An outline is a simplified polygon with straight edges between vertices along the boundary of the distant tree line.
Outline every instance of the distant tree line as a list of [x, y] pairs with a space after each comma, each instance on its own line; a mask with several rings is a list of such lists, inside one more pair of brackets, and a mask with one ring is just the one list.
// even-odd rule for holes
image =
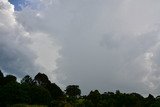
[[54, 83], [51, 82], [46, 75], [42, 73], [38, 73], [33, 79], [28, 75], [27, 75], [23, 78], [22, 79], [20, 83], [17, 80], [16, 76], [12, 75], [8, 75], [4, 76], [2, 72], [0, 70], [0, 107], [5, 107], [16, 104], [27, 104], [34, 105], [32, 104], [43, 105], [48, 105], [48, 107], [160, 107], [160, 96], [154, 97], [154, 96], [150, 94], [145, 98], [141, 95], [137, 93], [121, 93], [118, 89], [115, 93], [113, 92], [105, 92], [102, 94], [97, 90], [92, 91], [87, 95], [81, 96], [81, 91], [78, 85], [70, 85], [66, 87], [66, 90], [62, 91], [59, 86], [58, 86]]

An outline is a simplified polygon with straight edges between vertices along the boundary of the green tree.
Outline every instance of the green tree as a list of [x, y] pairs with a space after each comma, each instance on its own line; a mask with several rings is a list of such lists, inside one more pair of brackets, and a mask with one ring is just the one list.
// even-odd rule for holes
[[160, 107], [160, 96], [157, 96], [156, 99], [155, 103], [150, 106], [152, 107]]
[[80, 90], [78, 85], [69, 85], [68, 87], [67, 85], [65, 92], [66, 90], [66, 95], [70, 96], [68, 97], [72, 97], [76, 98], [81, 95], [81, 90]]
[[29, 95], [31, 99], [31, 104], [42, 104], [43, 105], [44, 104], [45, 105], [50, 103], [51, 99], [51, 95], [49, 91], [43, 87], [34, 85], [30, 87], [29, 91]]
[[61, 87], [58, 87], [55, 83], [51, 83], [47, 76], [47, 75], [40, 73], [39, 73], [35, 76], [34, 80], [37, 84], [38, 86], [42, 86], [43, 87], [49, 91], [53, 100], [59, 99], [59, 98], [63, 96], [63, 91], [59, 88]]
[[4, 78], [4, 76], [1, 70], [0, 71], [0, 78]]
[[11, 82], [16, 82], [17, 78], [15, 76], [11, 75], [6, 75], [8, 76], [4, 77], [4, 84], [7, 84]]
[[7, 84], [1, 88], [0, 93], [0, 101], [6, 104], [11, 104], [24, 103], [28, 101], [26, 101], [28, 98], [28, 93], [27, 95], [26, 91], [24, 91], [19, 83], [15, 82], [11, 82]]
[[52, 83], [48, 85], [47, 88], [49, 91], [51, 95], [53, 100], [56, 100], [62, 98], [64, 95], [63, 91], [59, 88], [61, 87], [59, 87], [54, 83]]
[[51, 84], [51, 83], [48, 78], [47, 75], [46, 75], [42, 73], [39, 73], [35, 76], [34, 81], [35, 81], [37, 85], [39, 85], [43, 87], [47, 87], [47, 85]]
[[32, 79], [29, 75], [27, 75], [21, 80], [21, 84], [24, 84], [33, 85], [34, 83]]
[[96, 91], [91, 91], [88, 96], [88, 100], [89, 100], [93, 103], [95, 107], [97, 107], [99, 100], [100, 102], [101, 96], [101, 95], [98, 90], [94, 90]]
[[0, 69], [0, 85], [1, 87], [4, 83], [4, 76], [2, 72], [1, 71]]
[[145, 107], [149, 107], [153, 104], [155, 103], [155, 99], [153, 95], [149, 94], [147, 98], [145, 100]]

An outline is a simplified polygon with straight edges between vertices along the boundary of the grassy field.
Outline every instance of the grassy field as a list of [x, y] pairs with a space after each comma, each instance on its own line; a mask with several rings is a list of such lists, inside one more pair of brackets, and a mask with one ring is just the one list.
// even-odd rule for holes
[[31, 105], [21, 104], [17, 104], [15, 105], [11, 105], [6, 107], [47, 107], [49, 106], [43, 105]]

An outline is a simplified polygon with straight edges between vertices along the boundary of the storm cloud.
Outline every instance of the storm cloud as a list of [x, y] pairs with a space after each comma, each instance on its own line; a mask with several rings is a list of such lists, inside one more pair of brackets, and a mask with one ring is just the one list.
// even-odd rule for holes
[[[160, 71], [159, 73], [160, 58], [159, 54], [160, 50], [159, 44], [160, 34], [159, 20], [160, 14], [160, 1], [156, 0], [152, 1], [148, 0], [75, 0], [36, 0], [36, 2], [29, 4], [31, 5], [21, 10], [23, 11], [14, 12], [16, 17], [16, 21], [22, 25], [25, 31], [31, 35], [32, 44], [29, 49], [29, 54], [26, 52], [22, 53], [21, 47], [25, 47], [28, 42], [24, 42], [18, 47], [14, 45], [17, 50], [21, 50], [20, 53], [15, 53], [18, 57], [22, 56], [23, 60], [25, 60], [22, 68], [26, 68], [29, 60], [32, 68], [38, 68], [34, 65], [37, 63], [41, 67], [50, 69], [42, 71], [51, 74], [49, 78], [56, 78], [52, 79], [63, 85], [76, 84], [80, 85], [82, 92], [86, 94], [92, 89], [98, 89], [102, 91], [114, 91], [118, 89], [121, 91], [136, 92], [143, 94], [151, 93], [152, 94], [160, 94], [158, 91], [160, 86], [159, 82], [160, 80]], [[5, 49], [10, 49], [7, 45], [13, 45], [6, 42], [0, 42], [1, 43], [6, 44]], [[7, 53], [7, 58], [11, 52], [1, 51]], [[10, 60], [4, 58], [4, 62]], [[23, 36], [22, 40], [26, 40]], [[3, 38], [10, 38], [6, 36]], [[22, 73], [18, 71], [15, 73]], [[12, 21], [15, 18], [11, 18]], [[10, 32], [7, 29], [6, 32]], [[15, 59], [19, 58], [14, 57]]]
[[30, 47], [28, 47], [31, 42], [31, 40], [29, 38], [29, 33], [25, 31], [21, 25], [16, 21], [14, 14], [14, 9], [13, 5], [12, 5], [5, 0], [4, 0], [0, 2], [0, 65], [1, 69], [5, 71], [6, 73], [10, 73], [16, 75], [21, 76], [27, 73], [31, 73], [34, 74], [39, 68], [39, 66], [34, 63], [34, 62], [36, 58], [35, 54], [28, 48]]
[[[58, 55], [52, 53], [58, 49], [59, 48], [55, 48], [55, 49], [50, 51], [50, 48], [53, 48], [53, 43], [48, 39], [47, 34], [38, 32], [30, 32], [26, 31], [22, 24], [17, 21], [14, 9], [14, 6], [10, 4], [7, 0], [4, 0], [0, 2], [0, 68], [7, 74], [12, 74], [17, 75], [20, 79], [24, 76], [30, 74], [28, 75], [34, 76], [39, 72], [44, 72], [48, 74], [49, 73], [56, 68], [56, 65], [54, 61], [58, 56]], [[55, 57], [54, 58], [50, 57], [46, 58], [46, 55], [51, 55], [51, 54]], [[52, 65], [49, 63], [53, 63], [52, 68], [47, 66]], [[42, 43], [47, 44], [41, 46]], [[52, 78], [53, 81], [56, 78]], [[52, 74], [49, 75], [52, 76]], [[48, 58], [53, 58], [51, 59]]]

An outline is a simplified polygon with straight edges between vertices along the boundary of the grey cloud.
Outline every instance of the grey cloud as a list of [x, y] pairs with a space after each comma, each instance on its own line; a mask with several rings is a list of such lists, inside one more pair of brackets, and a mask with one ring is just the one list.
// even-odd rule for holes
[[30, 36], [28, 32], [25, 31], [21, 25], [17, 22], [15, 17], [14, 14], [13, 6], [7, 1], [6, 0], [2, 0], [0, 3], [1, 7], [5, 7], [0, 10], [0, 19], [1, 17], [0, 24], [0, 68], [5, 71], [5, 73], [9, 74], [13, 74], [19, 76], [17, 77], [22, 77], [27, 74], [35, 75], [35, 73], [39, 71], [41, 67], [35, 63], [37, 57], [29, 47], [30, 44], [32, 44], [32, 42], [29, 37]]
[[[36, 57], [24, 44], [16, 43], [15, 42], [16, 40], [15, 39], [9, 40], [9, 37], [11, 36], [4, 35], [7, 36], [2, 39], [1, 37], [0, 44], [1, 44], [0, 47], [0, 64], [1, 68], [7, 72], [8, 73], [15, 74], [21, 77], [24, 76], [24, 75], [29, 73], [34, 74], [38, 71], [38, 65], [36, 68], [36, 64], [35, 66], [34, 62], [36, 58]], [[2, 35], [1, 36], [2, 38]]]
[[[18, 22], [22, 24], [27, 31], [32, 32], [40, 32], [47, 33], [52, 39], [56, 39], [58, 41], [58, 45], [63, 48], [59, 51], [55, 51], [62, 57], [56, 62], [58, 68], [55, 72], [59, 82], [65, 85], [72, 84], [79, 84], [85, 94], [90, 90], [98, 88], [102, 91], [113, 90], [118, 89], [129, 92], [136, 91], [144, 94], [147, 93], [154, 93], [159, 94], [156, 90], [160, 89], [155, 86], [159, 84], [156, 82], [160, 79], [154, 77], [158, 74], [159, 69], [156, 65], [158, 65], [159, 53], [158, 42], [159, 44], [159, 28], [156, 23], [159, 23], [160, 9], [158, 5], [160, 1], [140, 0], [142, 1], [136, 0], [90, 0], [67, 0], [52, 0], [52, 4], [49, 5], [43, 9], [38, 10], [26, 9], [16, 14]], [[150, 71], [149, 65], [153, 63], [152, 69], [157, 69]], [[153, 58], [146, 55], [148, 54], [153, 54]], [[152, 88], [151, 84], [154, 84]]]

